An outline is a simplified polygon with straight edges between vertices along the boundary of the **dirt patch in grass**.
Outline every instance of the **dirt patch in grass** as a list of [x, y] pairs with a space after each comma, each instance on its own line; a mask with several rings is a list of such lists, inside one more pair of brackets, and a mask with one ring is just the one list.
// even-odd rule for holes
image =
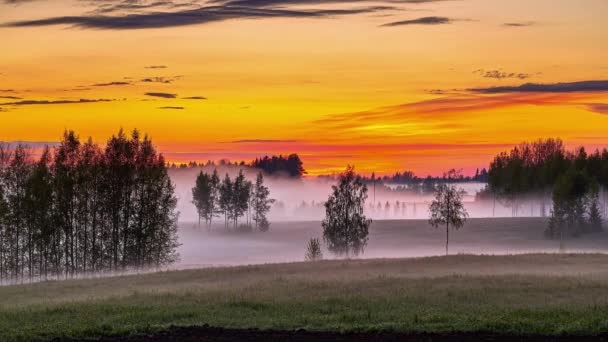
[[[125, 337], [106, 337], [96, 340], [100, 342], [153, 342], [178, 341], [183, 342], [206, 341], [229, 342], [235, 341], [262, 342], [286, 341], [295, 342], [331, 342], [352, 341], [357, 342], [370, 341], [435, 342], [433, 341], [450, 342], [475, 341], [509, 342], [520, 341], [558, 342], [575, 341], [608, 341], [608, 335], [596, 336], [549, 336], [533, 335], [521, 336], [472, 333], [424, 334], [409, 334], [385, 332], [375, 333], [371, 332], [349, 333], [327, 332], [314, 332], [302, 330], [294, 331], [265, 331], [253, 329], [226, 329], [203, 326], [204, 327], [190, 327], [174, 328], [158, 333], [147, 335], [137, 335]], [[91, 342], [91, 340], [72, 340], [58, 339], [54, 342], [67, 342], [86, 341]]]

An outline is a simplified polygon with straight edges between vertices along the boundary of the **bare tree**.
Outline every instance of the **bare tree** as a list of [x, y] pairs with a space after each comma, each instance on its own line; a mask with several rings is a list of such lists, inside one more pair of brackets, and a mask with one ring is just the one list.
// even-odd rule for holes
[[[465, 193], [463, 189], [457, 188], [455, 185], [448, 183], [437, 185], [435, 192], [435, 198], [432, 202], [429, 208], [429, 224], [436, 228], [442, 226], [446, 226], [446, 256], [449, 252], [449, 232], [450, 226], [456, 230], [462, 227], [465, 223], [468, 217], [468, 213], [464, 207], [462, 199]], [[451, 176], [456, 174], [456, 170], [452, 170], [447, 174], [449, 179], [453, 179]]]

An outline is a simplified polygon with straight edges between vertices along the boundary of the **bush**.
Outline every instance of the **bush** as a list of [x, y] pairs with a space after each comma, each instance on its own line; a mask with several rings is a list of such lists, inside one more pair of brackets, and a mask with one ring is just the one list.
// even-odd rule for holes
[[322, 260], [323, 258], [321, 247], [319, 239], [315, 238], [311, 238], [308, 243], [307, 247], [307, 251], [305, 257], [307, 261], [315, 261]]

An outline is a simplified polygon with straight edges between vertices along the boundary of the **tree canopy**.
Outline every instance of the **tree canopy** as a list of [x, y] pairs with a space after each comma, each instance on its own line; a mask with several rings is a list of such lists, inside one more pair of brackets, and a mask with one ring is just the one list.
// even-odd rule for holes
[[369, 227], [372, 221], [364, 215], [365, 202], [367, 198], [367, 187], [363, 182], [361, 177], [355, 173], [353, 166], [348, 166], [345, 172], [341, 173], [338, 178], [338, 184], [332, 186], [332, 193], [325, 204], [326, 215], [322, 223], [324, 239], [330, 251], [340, 255], [345, 255], [348, 257], [352, 254], [355, 256], [363, 252], [368, 240]]

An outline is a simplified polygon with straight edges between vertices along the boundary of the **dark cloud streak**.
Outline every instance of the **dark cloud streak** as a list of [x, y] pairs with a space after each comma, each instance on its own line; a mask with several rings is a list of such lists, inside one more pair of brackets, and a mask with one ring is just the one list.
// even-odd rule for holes
[[207, 98], [202, 96], [193, 96], [191, 97], [183, 97], [183, 99], [192, 100], [207, 100]]
[[392, 22], [381, 25], [383, 27], [405, 26], [412, 25], [438, 25], [449, 24], [453, 22], [453, 20], [449, 18], [445, 17], [429, 16], [431, 17], [425, 17], [409, 20], [400, 21]]
[[593, 80], [591, 81], [569, 82], [549, 84], [529, 83], [517, 86], [505, 86], [482, 88], [474, 88], [468, 90], [476, 93], [489, 94], [512, 93], [560, 93], [583, 92], [603, 92], [608, 91], [608, 80]]
[[145, 93], [146, 96], [163, 98], [172, 99], [176, 98], [177, 96], [177, 94], [168, 93], [154, 92], [149, 92]]
[[81, 104], [86, 103], [107, 102], [111, 102], [116, 100], [110, 99], [81, 99], [77, 100], [26, 100], [14, 102], [0, 103], [0, 105], [7, 106], [17, 106], [38, 105], [46, 105], [69, 104]]
[[208, 6], [195, 9], [191, 9], [172, 12], [155, 12], [139, 14], [131, 14], [119, 16], [89, 15], [55, 17], [36, 20], [20, 21], [3, 24], [4, 27], [32, 27], [58, 25], [69, 25], [81, 28], [118, 30], [135, 29], [160, 28], [204, 24], [234, 19], [292, 18], [322, 18], [347, 15], [369, 13], [391, 9], [395, 7], [378, 6], [353, 9], [326, 9], [304, 10], [293, 10], [281, 8], [264, 8], [233, 6]]
[[160, 107], [157, 109], [166, 110], [182, 110], [186, 109], [184, 107], [174, 106], [163, 106], [165, 107]]

